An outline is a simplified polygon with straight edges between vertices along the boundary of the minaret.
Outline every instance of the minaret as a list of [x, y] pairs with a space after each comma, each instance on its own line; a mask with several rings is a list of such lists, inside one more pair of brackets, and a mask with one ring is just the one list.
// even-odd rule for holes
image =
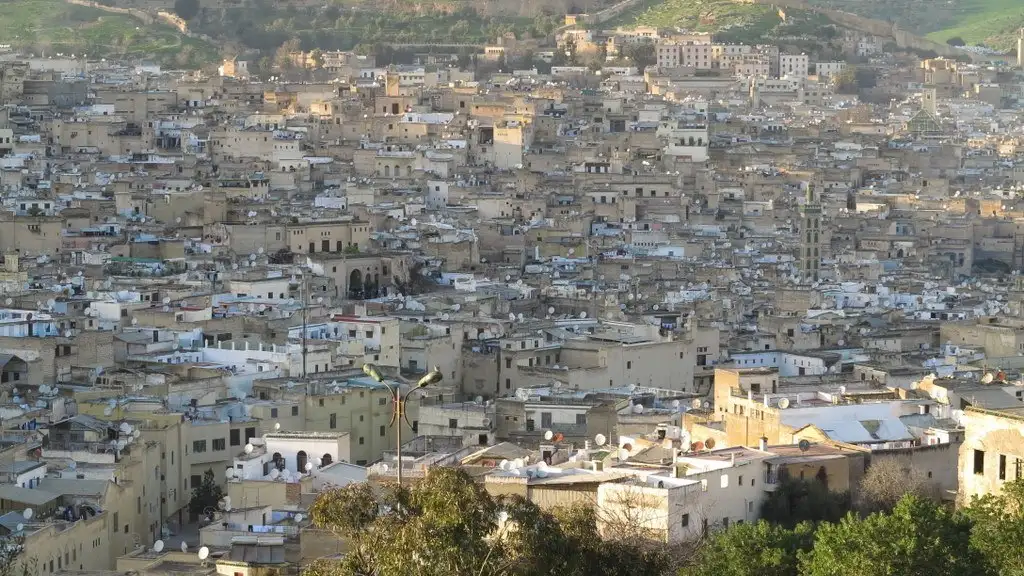
[[800, 235], [799, 254], [797, 258], [798, 268], [804, 280], [816, 281], [819, 279], [820, 249], [819, 237], [820, 239], [821, 205], [815, 193], [814, 184], [809, 182], [806, 187], [805, 203], [800, 206], [800, 212], [802, 224], [799, 231]]
[[1024, 68], [1024, 28], [1021, 28], [1018, 33], [1017, 46], [1017, 64], [1018, 68]]

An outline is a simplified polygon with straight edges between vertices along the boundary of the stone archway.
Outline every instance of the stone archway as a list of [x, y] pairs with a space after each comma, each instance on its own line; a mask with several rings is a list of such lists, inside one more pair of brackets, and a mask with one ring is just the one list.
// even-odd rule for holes
[[349, 278], [348, 289], [350, 298], [358, 299], [362, 298], [364, 288], [363, 283], [363, 272], [357, 268], [351, 271]]

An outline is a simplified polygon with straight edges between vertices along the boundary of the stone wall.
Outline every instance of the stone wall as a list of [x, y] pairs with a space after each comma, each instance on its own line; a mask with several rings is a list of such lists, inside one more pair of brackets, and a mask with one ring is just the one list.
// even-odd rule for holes
[[808, 4], [802, 0], [744, 0], [742, 1], [770, 5], [782, 8], [789, 8], [813, 11], [825, 16], [837, 24], [869, 35], [892, 39], [897, 46], [906, 50], [932, 50], [940, 56], [953, 57], [966, 55], [971, 56], [969, 52], [962, 51], [943, 43], [936, 42], [905, 31], [890, 23], [860, 16], [852, 13], [818, 7]]

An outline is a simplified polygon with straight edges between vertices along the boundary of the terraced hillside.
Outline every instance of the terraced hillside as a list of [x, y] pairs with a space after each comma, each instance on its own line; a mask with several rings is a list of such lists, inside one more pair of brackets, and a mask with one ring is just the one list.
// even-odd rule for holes
[[54, 54], [86, 54], [90, 57], [117, 57], [150, 59], [172, 66], [196, 66], [215, 61], [219, 56], [217, 49], [209, 44], [186, 37], [170, 27], [155, 23], [148, 24], [126, 14], [114, 14], [95, 8], [70, 4], [60, 0], [0, 0], [0, 43], [37, 53]]
[[940, 42], [958, 38], [971, 45], [983, 45], [1007, 51], [1015, 48], [1015, 40], [1018, 30], [1024, 26], [1024, 3], [1020, 0], [807, 0], [810, 4], [842, 10], [863, 16], [893, 22], [904, 29]]

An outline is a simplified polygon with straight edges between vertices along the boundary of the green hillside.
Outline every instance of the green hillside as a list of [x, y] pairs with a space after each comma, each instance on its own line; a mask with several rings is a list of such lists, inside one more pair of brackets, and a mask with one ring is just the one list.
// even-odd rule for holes
[[215, 61], [220, 55], [215, 48], [206, 43], [183, 36], [169, 26], [145, 24], [129, 15], [109, 13], [98, 9], [69, 4], [61, 0], [0, 0], [0, 43], [36, 53], [88, 55], [94, 57], [147, 58], [172, 66], [196, 66]]
[[736, 2], [731, 0], [644, 0], [635, 8], [606, 23], [601, 24], [600, 28], [613, 28], [617, 26], [643, 25], [667, 28], [677, 28], [698, 32], [713, 32], [720, 41], [748, 43], [770, 41], [774, 38], [816, 34], [828, 21], [811, 12], [787, 9], [787, 20], [783, 21], [776, 8], [769, 5]]
[[1019, 29], [1024, 26], [1024, 3], [1020, 0], [807, 0], [812, 4], [842, 10], [867, 17], [894, 22], [903, 29], [941, 42], [957, 37], [972, 45], [984, 45], [1003, 50], [1012, 49], [1015, 45], [1014, 39]]

